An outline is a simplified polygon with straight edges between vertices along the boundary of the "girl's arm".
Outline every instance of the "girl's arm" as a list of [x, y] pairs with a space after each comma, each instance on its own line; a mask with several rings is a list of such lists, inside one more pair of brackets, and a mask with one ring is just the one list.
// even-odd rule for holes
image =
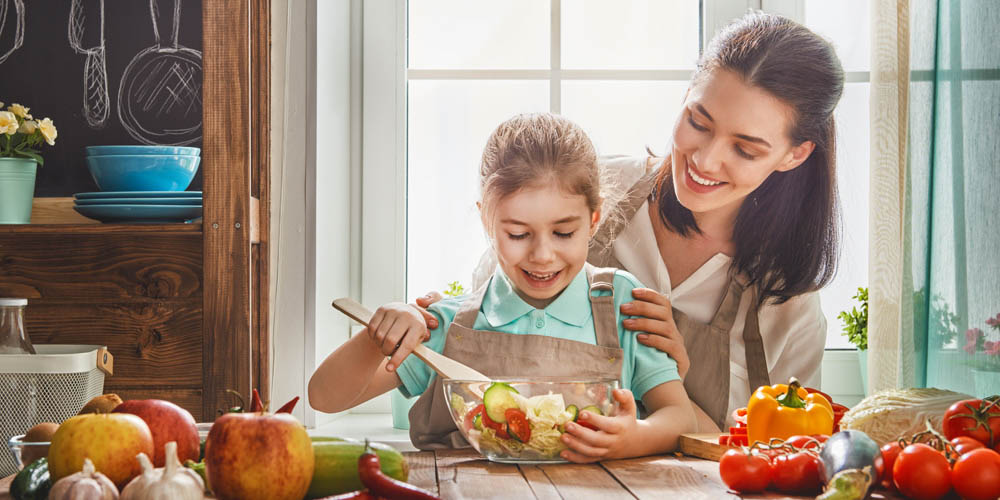
[[591, 430], [574, 423], [566, 423], [566, 432], [562, 438], [569, 448], [562, 453], [563, 458], [575, 462], [590, 462], [607, 459], [640, 456], [669, 452], [676, 449], [680, 434], [694, 431], [696, 427], [695, 414], [681, 382], [677, 380], [661, 384], [646, 392], [643, 398], [644, 405], [653, 412], [645, 420], [637, 420], [634, 398], [630, 390], [615, 390], [614, 397], [622, 405], [617, 415], [611, 417], [596, 415], [589, 412], [581, 412], [579, 418], [593, 424], [598, 430]]
[[383, 366], [389, 361], [379, 348], [372, 341], [366, 329], [355, 335], [325, 359], [311, 376], [308, 386], [308, 398], [310, 406], [319, 411], [333, 413], [346, 410], [397, 387], [401, 382], [395, 371], [386, 371]]

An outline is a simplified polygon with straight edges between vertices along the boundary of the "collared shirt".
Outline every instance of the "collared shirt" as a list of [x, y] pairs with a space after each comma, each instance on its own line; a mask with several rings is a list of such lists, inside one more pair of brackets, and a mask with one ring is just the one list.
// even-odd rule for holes
[[[588, 343], [596, 346], [596, 332], [590, 305], [588, 284], [585, 270], [581, 270], [562, 293], [544, 309], [537, 309], [524, 301], [516, 292], [507, 277], [497, 268], [489, 283], [473, 328], [477, 330], [495, 331], [513, 334], [536, 334]], [[675, 361], [663, 352], [638, 343], [635, 332], [626, 330], [621, 323], [626, 317], [620, 315], [620, 304], [632, 301], [632, 289], [642, 287], [641, 283], [628, 273], [619, 270], [614, 277], [615, 303], [619, 342], [624, 354], [621, 378], [622, 387], [632, 391], [637, 400], [649, 390], [663, 383], [680, 379]], [[409, 356], [396, 371], [402, 382], [399, 390], [408, 397], [419, 395], [430, 385], [434, 372], [416, 356]], [[431, 331], [431, 337], [424, 345], [440, 354], [443, 350], [447, 330], [467, 296], [444, 299], [434, 304], [428, 309], [439, 319], [439, 327]], [[598, 291], [594, 295], [609, 295], [611, 291]]]
[[[646, 201], [612, 243], [614, 255], [624, 267], [648, 286], [667, 296], [673, 306], [694, 320], [707, 323], [711, 321], [723, 298], [729, 283], [730, 257], [719, 252], [675, 288], [671, 286], [670, 276], [658, 248]], [[819, 292], [810, 292], [792, 298], [782, 304], [766, 303], [757, 314], [771, 383], [785, 383], [794, 375], [806, 386], [820, 388], [820, 371], [827, 333], [826, 319], [821, 311]], [[744, 294], [735, 322], [730, 331], [730, 411], [747, 405], [753, 388], [749, 388], [743, 337], [746, 314], [750, 302], [748, 289]], [[627, 189], [646, 172], [646, 158], [617, 157], [603, 160], [602, 164], [614, 179]]]

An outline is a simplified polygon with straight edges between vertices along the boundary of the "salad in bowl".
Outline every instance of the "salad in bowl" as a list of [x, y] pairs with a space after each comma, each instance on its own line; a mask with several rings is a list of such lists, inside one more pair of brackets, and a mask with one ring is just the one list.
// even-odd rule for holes
[[[607, 379], [576, 381], [558, 380], [496, 380], [488, 382], [449, 379], [444, 381], [444, 390], [450, 404], [450, 410], [456, 425], [466, 439], [474, 448], [491, 461], [509, 463], [536, 463], [565, 462], [559, 455], [566, 447], [561, 438], [567, 423], [577, 421], [580, 412], [587, 411], [602, 415], [612, 415], [617, 405], [611, 393], [620, 386], [616, 379]], [[577, 422], [581, 425], [590, 426], [584, 422]]]

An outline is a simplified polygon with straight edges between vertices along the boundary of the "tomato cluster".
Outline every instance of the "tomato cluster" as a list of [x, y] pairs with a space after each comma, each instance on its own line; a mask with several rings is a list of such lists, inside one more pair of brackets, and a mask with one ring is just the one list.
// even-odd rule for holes
[[721, 458], [719, 464], [720, 477], [729, 488], [742, 493], [758, 492], [770, 488], [781, 492], [793, 494], [813, 494], [818, 492], [824, 483], [823, 464], [817, 452], [828, 436], [793, 436], [783, 442], [776, 442], [763, 447], [735, 448], [728, 450]]

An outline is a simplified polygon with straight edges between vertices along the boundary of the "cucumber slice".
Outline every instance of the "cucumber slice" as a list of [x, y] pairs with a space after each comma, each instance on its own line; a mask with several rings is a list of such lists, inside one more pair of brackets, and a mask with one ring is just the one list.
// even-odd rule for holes
[[579, 411], [578, 407], [575, 405], [570, 405], [566, 407], [566, 411], [570, 413], [571, 414], [571, 418], [570, 420], [575, 422], [576, 421], [578, 417]]
[[596, 406], [592, 405], [591, 405], [584, 407], [581, 411], [588, 411], [593, 413], [594, 414], [603, 416], [603, 412]]
[[505, 383], [494, 382], [485, 392], [483, 396], [483, 402], [487, 416], [493, 421], [499, 423], [506, 423], [505, 410], [512, 408], [518, 408], [518, 405], [512, 394], [520, 394], [517, 390]]
[[481, 418], [481, 414], [477, 413], [473, 418], [473, 425], [476, 430], [482, 431], [483, 429]]

